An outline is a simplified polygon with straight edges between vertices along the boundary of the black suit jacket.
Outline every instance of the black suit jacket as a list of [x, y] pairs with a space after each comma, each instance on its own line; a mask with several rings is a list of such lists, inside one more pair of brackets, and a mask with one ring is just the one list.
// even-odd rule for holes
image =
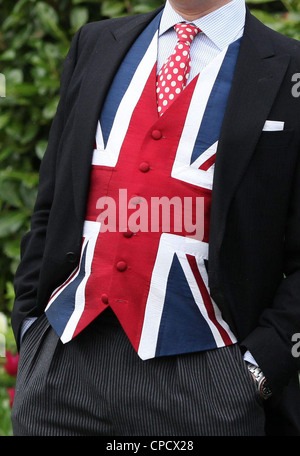
[[[246, 23], [217, 152], [212, 200], [208, 272], [211, 294], [237, 337], [242, 348], [251, 352], [269, 380], [274, 396], [265, 406], [273, 416], [271, 434], [278, 425], [281, 433], [300, 433], [300, 407], [299, 390], [296, 376], [300, 358], [292, 356], [292, 335], [300, 331], [300, 99], [292, 95], [292, 76], [300, 71], [300, 43], [278, 34], [264, 26], [247, 11]], [[20, 265], [15, 278], [16, 298], [12, 316], [12, 322], [18, 345], [20, 327], [24, 317], [41, 315], [52, 291], [68, 277], [80, 256], [82, 230], [89, 187], [90, 167], [97, 123], [104, 100], [113, 78], [124, 56], [136, 38], [157, 13], [157, 9], [153, 13], [92, 23], [81, 28], [74, 38], [65, 62], [61, 85], [61, 98], [51, 130], [48, 147], [41, 166], [39, 190], [30, 231], [22, 240]], [[284, 131], [262, 131], [266, 120], [285, 121]]]

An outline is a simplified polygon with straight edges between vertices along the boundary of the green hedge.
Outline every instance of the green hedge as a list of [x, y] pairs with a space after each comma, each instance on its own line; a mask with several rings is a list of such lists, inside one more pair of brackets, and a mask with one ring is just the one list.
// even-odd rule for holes
[[[108, 1], [90, 0], [46, 0], [42, 1], [28, 0], [0, 0], [0, 71], [6, 78], [6, 97], [0, 98], [0, 277], [0, 310], [9, 316], [14, 296], [12, 284], [13, 276], [19, 261], [19, 249], [21, 237], [28, 229], [38, 184], [38, 169], [46, 147], [50, 125], [55, 113], [58, 101], [59, 83], [63, 60], [69, 47], [71, 39], [78, 28], [85, 23], [105, 18], [150, 11], [164, 3], [163, 0], [112, 0]], [[300, 0], [272, 1], [252, 0], [249, 6], [255, 15], [268, 25], [284, 34], [300, 39]]]

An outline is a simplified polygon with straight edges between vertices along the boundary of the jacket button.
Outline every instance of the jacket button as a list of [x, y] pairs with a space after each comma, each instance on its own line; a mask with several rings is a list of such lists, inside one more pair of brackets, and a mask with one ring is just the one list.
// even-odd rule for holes
[[75, 263], [77, 260], [77, 255], [73, 252], [68, 252], [66, 255], [67, 261], [70, 263]]
[[152, 138], [156, 140], [158, 140], [162, 138], [162, 134], [160, 130], [153, 130], [152, 133]]

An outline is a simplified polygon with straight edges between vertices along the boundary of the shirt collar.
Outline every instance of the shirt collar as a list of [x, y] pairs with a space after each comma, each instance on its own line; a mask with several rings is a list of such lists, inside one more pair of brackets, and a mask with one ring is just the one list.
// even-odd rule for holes
[[[227, 4], [212, 12], [198, 19], [193, 21], [193, 24], [200, 28], [205, 35], [221, 50], [222, 50], [232, 42], [233, 42], [244, 27], [245, 23], [245, 17], [246, 13], [245, 0], [232, 0]], [[189, 22], [184, 19], [173, 9], [168, 0], [167, 0], [160, 23], [159, 36], [160, 36], [179, 22]]]

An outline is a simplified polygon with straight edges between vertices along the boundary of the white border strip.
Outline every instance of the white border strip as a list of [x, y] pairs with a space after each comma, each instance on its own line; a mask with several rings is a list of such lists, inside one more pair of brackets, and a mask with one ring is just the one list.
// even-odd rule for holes
[[[172, 177], [195, 185], [210, 189], [212, 188], [213, 173], [207, 173], [207, 171], [200, 170], [191, 165], [190, 162], [194, 147], [199, 131], [210, 95], [228, 49], [227, 47], [209, 64], [208, 64], [200, 74], [196, 85], [180, 140], [177, 151], [171, 174]], [[216, 142], [212, 147], [217, 146]]]
[[[220, 310], [212, 298], [210, 297], [214, 312], [215, 317], [220, 326], [222, 326], [233, 343], [234, 343], [238, 342], [235, 336], [232, 332], [228, 324], [223, 320], [222, 315]], [[201, 276], [207, 289], [209, 290], [208, 281], [208, 277], [205, 265], [203, 262], [199, 262], [196, 257], [196, 259], [197, 265]], [[224, 342], [221, 336], [221, 341], [219, 346], [224, 346]], [[216, 326], [216, 329], [219, 333], [219, 331]]]
[[[78, 267], [73, 270], [66, 280], [53, 291], [51, 295], [45, 310], [46, 311], [62, 292], [65, 288], [75, 280], [79, 273], [82, 260], [82, 255], [89, 239], [95, 237], [97, 230], [99, 234], [101, 224], [99, 227], [99, 232], [98, 229], [99, 222], [85, 221], [83, 228], [83, 242], [81, 250], [81, 255]], [[78, 270], [74, 276], [71, 281], [70, 278], [74, 273], [77, 268]]]
[[[84, 310], [85, 304], [85, 287], [91, 272], [91, 267], [94, 251], [101, 225], [99, 222], [85, 221], [84, 225], [83, 234], [84, 240], [81, 252], [81, 256], [78, 271], [69, 283], [68, 279], [64, 282], [66, 285], [62, 287], [60, 291], [55, 295], [53, 297], [49, 302], [45, 310], [45, 312], [64, 290], [75, 280], [79, 273], [82, 261], [82, 254], [87, 246], [85, 268], [85, 275], [76, 292], [75, 299], [75, 305], [74, 310], [67, 324], [61, 337], [61, 341], [65, 343], [71, 340], [79, 320]], [[59, 286], [56, 290], [60, 288]]]
[[[105, 148], [94, 150], [92, 165], [116, 166], [124, 139], [126, 135], [131, 119], [133, 113], [142, 93], [157, 59], [157, 53], [158, 31], [157, 31], [152, 40], [131, 81], [128, 88], [123, 97], [116, 113], [113, 125]], [[102, 145], [103, 141], [102, 133], [98, 132], [95, 134], [98, 138], [102, 138]], [[100, 123], [98, 123], [98, 129], [101, 129]], [[99, 144], [101, 144], [101, 139], [100, 139]]]
[[155, 357], [156, 347], [162, 313], [163, 313], [164, 301], [169, 273], [175, 253], [184, 252], [203, 259], [207, 259], [208, 248], [208, 244], [202, 242], [197, 240], [167, 233], [163, 233], [161, 236], [157, 255], [151, 278], [151, 283], [145, 310], [144, 320], [138, 352], [138, 355], [143, 359], [149, 359]]

